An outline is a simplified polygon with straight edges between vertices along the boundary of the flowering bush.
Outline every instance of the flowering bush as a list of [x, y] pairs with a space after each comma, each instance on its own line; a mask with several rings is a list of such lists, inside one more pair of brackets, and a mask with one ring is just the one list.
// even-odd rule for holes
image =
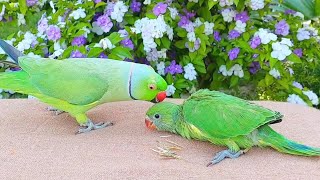
[[[270, 0], [247, 0], [243, 1], [235, 0], [151, 0], [112, 1], [106, 2], [101, 0], [71, 1], [19, 0], [19, 3], [10, 3], [6, 0], [0, 0], [0, 6], [1, 30], [6, 35], [0, 35], [24, 53], [36, 57], [43, 56], [57, 59], [91, 57], [109, 58], [148, 64], [155, 68], [158, 73], [164, 76], [169, 85], [167, 91], [167, 96], [178, 97], [185, 97], [199, 88], [207, 88], [229, 92], [239, 96], [251, 97], [256, 98], [278, 100], [307, 105], [318, 105], [318, 96], [310, 89], [300, 84], [296, 78], [299, 69], [316, 67], [320, 55], [318, 31], [314, 26], [314, 21], [308, 22], [303, 21], [303, 14], [290, 10], [283, 12], [272, 10]], [[37, 22], [35, 27], [29, 22]], [[5, 59], [3, 54], [0, 58]]]

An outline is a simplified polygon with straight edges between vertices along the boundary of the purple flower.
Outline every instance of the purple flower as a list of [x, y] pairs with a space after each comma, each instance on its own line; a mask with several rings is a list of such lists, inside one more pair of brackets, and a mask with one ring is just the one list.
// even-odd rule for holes
[[54, 25], [50, 25], [46, 31], [46, 33], [48, 37], [49, 40], [51, 40], [55, 41], [61, 38], [61, 34], [60, 29], [58, 26]]
[[185, 9], [183, 10], [185, 14], [188, 19], [193, 18], [196, 14], [194, 12], [190, 12]]
[[261, 40], [259, 36], [254, 36], [250, 42], [250, 46], [252, 49], [256, 49], [261, 43]]
[[261, 67], [259, 62], [254, 61], [254, 62], [251, 63], [249, 67], [249, 72], [252, 74], [256, 74], [257, 72]]
[[257, 58], [259, 55], [260, 54], [253, 54], [252, 58]]
[[87, 44], [85, 43], [87, 42], [85, 37], [83, 36], [79, 36], [77, 37], [76, 37], [73, 39], [71, 44], [74, 46], [79, 46]]
[[301, 89], [302, 91], [303, 87], [299, 82], [294, 81], [292, 85], [296, 87], [297, 88]]
[[131, 49], [134, 49], [134, 45], [132, 41], [128, 38], [126, 39], [125, 39], [121, 41], [121, 45], [122, 45]]
[[73, 50], [70, 56], [72, 58], [82, 58], [87, 57], [78, 50], [74, 51]]
[[107, 60], [108, 56], [103, 52], [99, 54], [101, 55], [97, 56], [100, 58], [106, 58]]
[[183, 28], [185, 28], [187, 32], [194, 32], [194, 27], [192, 23], [190, 21], [189, 23], [183, 26]]
[[141, 8], [141, 2], [137, 2], [136, 0], [133, 0], [131, 4], [130, 5], [131, 10], [134, 12], [140, 12]]
[[113, 26], [113, 24], [111, 20], [108, 16], [108, 15], [105, 14], [101, 16], [97, 19], [97, 25], [100, 26], [103, 31], [107, 33], [107, 32], [111, 31], [110, 30]]
[[191, 22], [187, 16], [182, 16], [181, 15], [180, 20], [178, 23], [179, 28], [180, 27], [184, 27], [185, 26]]
[[96, 12], [92, 19], [92, 21], [97, 21], [98, 18], [103, 15], [103, 12]]
[[294, 53], [295, 54], [299, 57], [301, 58], [303, 56], [303, 52], [301, 48], [297, 48], [299, 49], [296, 49], [293, 51]]
[[27, 5], [28, 7], [36, 5], [36, 3], [39, 1], [37, 0], [26, 0]]
[[94, 0], [94, 1], [96, 4], [102, 2], [102, 0]]
[[240, 33], [239, 32], [235, 30], [231, 30], [229, 33], [228, 37], [230, 40], [238, 38], [240, 35]]
[[165, 13], [167, 8], [167, 4], [166, 4], [162, 2], [158, 3], [153, 9], [153, 13], [157, 16], [161, 15], [159, 14], [164, 14]]
[[40, 20], [39, 19], [37, 30], [38, 28], [38, 30], [41, 34], [47, 30], [48, 26], [48, 19], [47, 18], [43, 16]]
[[221, 40], [221, 37], [219, 32], [218, 31], [214, 31], [214, 39], [218, 42], [222, 41]]
[[275, 29], [275, 34], [280, 35], [281, 35], [285, 36], [289, 34], [289, 30], [290, 28], [288, 24], [287, 24], [285, 20], [282, 20], [275, 25], [276, 31]]
[[175, 60], [174, 59], [169, 66], [165, 68], [165, 73], [169, 73], [173, 75], [176, 74], [181, 73], [183, 72], [182, 67], [182, 66], [178, 64], [177, 65]]
[[105, 11], [106, 15], [110, 16], [114, 9], [115, 3], [113, 2], [108, 2], [107, 6]]
[[246, 23], [249, 19], [249, 17], [246, 11], [243, 11], [243, 12], [236, 14], [235, 19], [235, 21], [239, 20], [244, 23]]
[[238, 48], [235, 48], [231, 49], [228, 53], [229, 59], [232, 60], [236, 59], [237, 58], [240, 51], [240, 49]]
[[296, 12], [296, 11], [289, 9], [288, 8], [285, 12], [285, 14], [295, 14]]
[[189, 47], [189, 42], [187, 42], [185, 43], [185, 47], [189, 49], [189, 52], [194, 52], [200, 48], [201, 42], [200, 38], [197, 38], [194, 43], [194, 46], [193, 47]]

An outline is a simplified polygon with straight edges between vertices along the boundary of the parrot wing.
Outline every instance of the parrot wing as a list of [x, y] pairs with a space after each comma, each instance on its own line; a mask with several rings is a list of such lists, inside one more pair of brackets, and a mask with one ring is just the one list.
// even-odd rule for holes
[[108, 84], [99, 70], [103, 64], [98, 64], [98, 62], [94, 60], [78, 59], [79, 60], [73, 59], [57, 60], [45, 58], [40, 58], [36, 59], [27, 57], [19, 57], [19, 64], [25, 72], [26, 71], [29, 75], [31, 84], [35, 87], [42, 93], [45, 95], [67, 101], [72, 104], [79, 105], [86, 105], [94, 102], [100, 99], [104, 95], [108, 88]]
[[191, 96], [184, 102], [182, 106], [183, 110], [184, 120], [188, 123], [196, 127], [200, 130], [213, 137], [222, 138], [228, 138], [235, 137], [241, 135], [246, 135], [250, 133], [257, 128], [262, 125], [279, 121], [283, 116], [279, 113], [254, 104], [239, 98], [232, 96], [216, 91], [200, 90]]

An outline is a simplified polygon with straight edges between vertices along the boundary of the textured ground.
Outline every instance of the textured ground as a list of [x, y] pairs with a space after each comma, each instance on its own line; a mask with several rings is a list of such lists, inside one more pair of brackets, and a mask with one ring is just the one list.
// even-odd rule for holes
[[[205, 166], [212, 157], [214, 153], [223, 149], [222, 147], [217, 147], [206, 142], [190, 141], [175, 135], [167, 138], [159, 137], [170, 133], [151, 131], [146, 128], [144, 123], [145, 111], [153, 104], [141, 101], [131, 102], [110, 103], [97, 107], [89, 112], [89, 117], [97, 122], [101, 120], [112, 120], [116, 125], [86, 134], [76, 135], [74, 134], [78, 127], [75, 121], [67, 114], [56, 116], [45, 110], [46, 105], [35, 100], [0, 100], [0, 179], [184, 179], [188, 178], [209, 179], [320, 179], [320, 158], [310, 158], [298, 157], [282, 154], [270, 149], [253, 148], [245, 155], [235, 160], [228, 159], [215, 166], [209, 168]], [[264, 106], [282, 112], [285, 116], [283, 122], [271, 126], [277, 131], [294, 140], [310, 145], [320, 147], [320, 110], [285, 103], [267, 102], [257, 102]], [[149, 149], [157, 147], [157, 141], [164, 141], [164, 138], [173, 141], [185, 147], [178, 153], [185, 160], [167, 160], [159, 159], [158, 155]], [[171, 101], [182, 102], [179, 100], [169, 100]]]

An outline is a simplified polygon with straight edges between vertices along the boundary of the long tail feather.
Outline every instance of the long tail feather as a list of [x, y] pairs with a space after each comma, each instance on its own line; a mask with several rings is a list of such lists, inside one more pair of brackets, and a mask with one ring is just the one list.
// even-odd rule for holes
[[270, 127], [268, 125], [264, 125], [258, 129], [258, 133], [259, 141], [262, 146], [269, 146], [279, 151], [280, 152], [294, 155], [309, 156], [320, 156], [320, 148], [316, 148], [307, 146], [290, 140], [286, 138], [280, 134], [276, 132]]
[[18, 50], [12, 46], [10, 45], [5, 41], [1, 39], [0, 40], [0, 46], [8, 56], [16, 62], [17, 65], [18, 63], [18, 59], [20, 56], [24, 56], [25, 55]]

